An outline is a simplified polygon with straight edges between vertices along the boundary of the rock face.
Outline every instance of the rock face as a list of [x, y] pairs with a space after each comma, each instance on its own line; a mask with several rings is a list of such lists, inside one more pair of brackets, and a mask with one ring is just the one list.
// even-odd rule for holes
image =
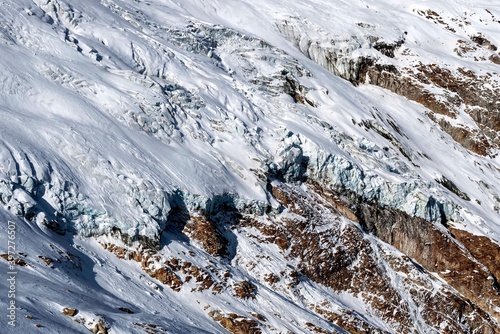
[[[407, 258], [382, 255], [357, 226], [353, 225], [339, 226], [321, 233], [314, 232], [315, 228], [321, 230], [325, 208], [337, 213], [336, 206], [330, 206], [330, 195], [324, 199], [306, 188], [300, 190], [286, 187], [280, 191], [280, 198], [291, 211], [303, 219], [284, 222], [283, 233], [288, 241], [286, 249], [292, 257], [302, 258], [301, 272], [308, 277], [337, 291], [348, 291], [363, 298], [389, 323], [393, 323], [397, 331], [407, 332], [415, 324], [410, 304], [420, 304], [426, 309], [422, 313], [424, 322], [431, 326], [434, 321], [449, 321], [449, 324], [441, 328], [453, 332], [466, 332], [470, 331], [495, 332], [495, 322], [490, 322], [488, 314], [462, 297], [445, 290], [431, 298], [426, 291], [431, 286], [418, 279], [412, 282], [407, 281], [411, 300], [405, 300], [398, 288], [392, 285], [386, 268], [380, 267], [379, 260], [386, 261], [395, 274], [404, 276], [423, 269]], [[422, 219], [412, 219], [406, 215], [394, 210], [383, 210], [367, 204], [361, 204], [356, 215], [362, 227], [382, 240], [391, 244], [421, 264], [428, 270], [453, 273], [444, 277], [450, 284], [497, 317], [495, 305], [498, 305], [498, 284], [491, 277], [491, 273], [484, 270], [480, 263], [469, 259], [468, 253], [457, 246], [449, 245], [457, 242]], [[457, 326], [464, 318], [471, 320], [465, 327]], [[463, 311], [458, 305], [465, 305], [468, 315], [464, 317]], [[447, 310], [444, 314], [448, 315], [446, 320], [440, 315], [443, 309]], [[277, 233], [267, 231], [271, 236]], [[322, 201], [326, 208], [320, 206]]]
[[257, 322], [254, 320], [243, 317], [233, 313], [226, 315], [220, 313], [216, 311], [212, 311], [209, 315], [216, 321], [220, 323], [225, 329], [231, 333], [236, 334], [261, 334], [262, 332], [259, 328]]
[[[456, 239], [443, 227], [438, 227], [422, 219], [413, 218], [394, 210], [376, 208], [367, 204], [362, 204], [358, 212], [358, 219], [364, 227], [382, 240], [394, 246], [415, 260], [425, 268], [430, 271], [438, 272], [443, 279], [469, 299], [473, 301], [497, 318], [499, 317], [496, 305], [500, 302], [499, 295], [500, 291], [497, 278], [480, 259], [475, 258], [471, 253], [476, 246], [470, 242], [468, 244], [471, 250], [460, 245], [460, 238]], [[491, 243], [488, 248], [490, 252], [496, 250], [498, 245]], [[498, 266], [491, 267], [497, 272]]]
[[[265, 264], [265, 254], [258, 255], [255, 261], [248, 259], [246, 254], [236, 253], [235, 260], [245, 263], [246, 270], [264, 286], [303, 299], [304, 307], [338, 327], [352, 332], [412, 332], [416, 326], [423, 332], [431, 331], [435, 324], [440, 324], [441, 333], [497, 333], [497, 310], [499, 291], [496, 275], [499, 269], [494, 257], [499, 247], [484, 236], [481, 242], [474, 243], [474, 236], [464, 231], [453, 229], [448, 230], [446, 225], [437, 225], [422, 218], [412, 217], [401, 211], [381, 206], [375, 202], [367, 202], [351, 194], [332, 191], [314, 183], [295, 185], [274, 181], [270, 192], [281, 205], [280, 214], [275, 213], [257, 218], [254, 214], [241, 213], [239, 222], [235, 223], [239, 238], [255, 238], [260, 245], [275, 244], [283, 257], [295, 265], [285, 271], [262, 273], [258, 268]], [[161, 264], [161, 253], [137, 256], [140, 252], [107, 244], [103, 246], [123, 259], [135, 259], [142, 262], [146, 272], [175, 291], [184, 291], [194, 275], [200, 291], [213, 287], [212, 292], [225, 294], [232, 267], [221, 264], [217, 271], [224, 273], [219, 276], [207, 273], [214, 268], [186, 270], [190, 264], [176, 258], [165, 261], [166, 267], [151, 271], [152, 259]], [[385, 326], [378, 326], [366, 321], [360, 314], [334, 307], [330, 302], [312, 299], [303, 293], [303, 285], [307, 282], [314, 282], [330, 289], [337, 294], [348, 294], [369, 307], [371, 315], [383, 321]], [[208, 314], [229, 331], [235, 333], [261, 333], [257, 322], [234, 314], [224, 315], [214, 309]], [[260, 293], [256, 286], [247, 281], [233, 283], [232, 294], [241, 299], [259, 299]], [[187, 276], [174, 285], [158, 272], [168, 272], [175, 277]], [[206, 240], [216, 240], [221, 233], [214, 229], [206, 229]], [[202, 242], [201, 247], [212, 257], [218, 257], [222, 254], [214, 253]], [[321, 333], [324, 327], [305, 325]], [[181, 231], [189, 236], [193, 233], [185, 228]], [[435, 278], [431, 272], [440, 276], [446, 283]], [[261, 233], [260, 237], [253, 234], [254, 229]], [[227, 227], [227, 223], [220, 223], [219, 228]], [[205, 272], [201, 277], [194, 272]]]
[[[439, 124], [443, 130], [449, 134], [454, 140], [473, 152], [482, 155], [493, 153], [495, 149], [499, 147], [500, 115], [500, 106], [494, 96], [500, 89], [496, 81], [491, 81], [491, 77], [487, 75], [479, 77], [472, 71], [462, 68], [458, 68], [453, 72], [436, 64], [420, 65], [416, 68], [407, 68], [399, 69], [393, 66], [382, 66], [366, 61], [359, 72], [358, 82], [377, 85], [423, 105], [433, 112], [428, 114], [430, 118]], [[453, 125], [450, 120], [456, 119], [462, 110], [475, 121], [474, 128], [467, 127], [465, 124]], [[439, 94], [433, 93], [433, 89], [428, 87], [435, 87], [443, 91]]]
[[70, 308], [64, 308], [62, 312], [65, 315], [71, 317], [75, 316], [78, 312], [76, 309]]
[[193, 239], [201, 243], [206, 252], [214, 256], [223, 256], [228, 254], [227, 247], [227, 241], [217, 229], [216, 225], [212, 222], [208, 221], [202, 217], [195, 217], [197, 216], [191, 218], [191, 223], [186, 224], [184, 231]]
[[[400, 37], [392, 42], [386, 42], [380, 37], [367, 32], [347, 40], [325, 34], [322, 39], [332, 38], [329, 44], [310, 36], [302, 23], [295, 18], [291, 18], [277, 24], [281, 33], [296, 45], [298, 49], [311, 59], [331, 72], [355, 84], [370, 84], [379, 86], [423, 105], [431, 111], [426, 115], [437, 124], [456, 141], [472, 152], [482, 155], [495, 154], [500, 144], [500, 104], [497, 97], [500, 87], [494, 73], [489, 72], [482, 75], [464, 66], [451, 67], [444, 64], [426, 63], [406, 43], [408, 33], [403, 31]], [[486, 61], [484, 54], [489, 54], [492, 62], [499, 56], [494, 53], [498, 48], [489, 41], [480, 35], [471, 37], [467, 42], [458, 39], [455, 51], [460, 58]], [[418, 14], [432, 21], [439, 16], [435, 11], [418, 11]], [[472, 118], [473, 122], [456, 122], [464, 116]], [[439, 18], [438, 23], [443, 23]]]

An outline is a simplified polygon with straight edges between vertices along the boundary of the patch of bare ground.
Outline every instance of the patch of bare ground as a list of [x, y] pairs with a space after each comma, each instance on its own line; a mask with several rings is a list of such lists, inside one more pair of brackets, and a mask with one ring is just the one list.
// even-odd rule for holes
[[12, 261], [16, 264], [14, 265], [23, 266], [28, 266], [28, 264], [24, 259], [20, 258], [16, 258], [7, 254], [0, 254], [0, 257], [7, 261]]
[[232, 313], [225, 314], [218, 310], [214, 310], [209, 312], [209, 316], [217, 322], [224, 328], [231, 333], [236, 334], [261, 334], [262, 332], [257, 321], [243, 316]]
[[233, 286], [233, 292], [236, 297], [243, 299], [255, 299], [257, 292], [257, 287], [253, 284], [251, 282], [245, 281], [240, 281], [242, 282], [235, 283]]
[[[156, 279], [162, 283], [168, 286], [175, 291], [179, 291], [185, 283], [192, 281], [196, 283], [196, 291], [202, 291], [211, 289], [212, 293], [220, 293], [223, 289], [223, 282], [217, 282], [213, 277], [209, 271], [195, 266], [191, 262], [176, 258], [172, 258], [161, 262], [160, 256], [154, 251], [150, 250], [140, 250], [124, 248], [111, 243], [100, 243], [104, 248], [112, 253], [120, 259], [131, 260], [138, 262], [143, 270], [150, 276]], [[181, 277], [181, 273], [184, 278], [184, 282]]]
[[205, 251], [213, 256], [224, 256], [228, 254], [227, 248], [228, 242], [218, 230], [213, 222], [208, 220], [203, 216], [192, 216], [182, 231], [200, 243]]

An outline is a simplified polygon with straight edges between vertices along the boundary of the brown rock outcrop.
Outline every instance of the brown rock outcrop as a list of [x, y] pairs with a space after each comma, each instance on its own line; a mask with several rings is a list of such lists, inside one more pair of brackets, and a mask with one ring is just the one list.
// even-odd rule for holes
[[209, 316], [219, 323], [219, 324], [231, 333], [236, 334], [261, 334], [262, 332], [258, 325], [258, 322], [252, 319], [235, 314], [234, 313], [224, 314], [219, 311], [210, 311]]
[[[468, 149], [480, 155], [487, 155], [491, 149], [500, 147], [500, 106], [497, 102], [497, 96], [500, 89], [491, 79], [488, 75], [479, 77], [474, 73], [463, 68], [458, 68], [455, 72], [442, 68], [435, 64], [421, 64], [414, 69], [400, 68], [375, 64], [370, 60], [365, 60], [360, 67], [358, 82], [376, 85], [424, 105], [436, 114], [455, 118], [460, 109], [464, 108], [466, 113], [476, 122], [477, 128], [471, 129], [464, 125], [453, 125], [449, 122], [430, 113], [429, 118], [439, 123], [443, 130], [449, 134], [456, 141]], [[443, 90], [443, 94], [437, 95], [426, 88], [425, 85], [432, 85]], [[486, 86], [497, 87], [492, 89]]]
[[224, 256], [228, 254], [227, 246], [228, 242], [224, 237], [217, 229], [214, 223], [202, 216], [191, 216], [189, 221], [184, 228], [184, 232], [188, 234], [192, 238], [200, 243], [205, 251], [213, 256]]
[[450, 231], [453, 237], [464, 245], [475, 258], [488, 268], [488, 269], [493, 275], [491, 280], [500, 278], [500, 246], [487, 237], [474, 235], [466, 231], [453, 228], [449, 228]]
[[[420, 263], [424, 268], [409, 259], [381, 253], [358, 227], [352, 224], [331, 225], [332, 221], [325, 221], [325, 209], [335, 216], [338, 212], [333, 205], [314, 192], [303, 194], [286, 185], [282, 185], [275, 191], [283, 205], [301, 216], [296, 219], [284, 219], [272, 226], [251, 222], [246, 222], [260, 229], [263, 234], [270, 236], [269, 241], [277, 240], [271, 236], [276, 232], [287, 234], [289, 246], [285, 249], [291, 257], [301, 259], [301, 274], [336, 291], [345, 291], [361, 298], [372, 307], [379, 317], [402, 332], [411, 332], [413, 323], [408, 302], [392, 284], [386, 269], [381, 263], [388, 263], [393, 271], [405, 277], [404, 285], [411, 297], [411, 302], [420, 306], [423, 318], [427, 324], [442, 324], [444, 332], [457, 333], [466, 333], [474, 330], [481, 333], [495, 333], [495, 323], [485, 310], [494, 316], [498, 301], [497, 290], [488, 278], [491, 274], [449, 235], [442, 229], [422, 219], [410, 217], [398, 211], [380, 208], [373, 204], [358, 203], [355, 214], [364, 229], [391, 244]], [[419, 278], [430, 275], [425, 269], [441, 274], [446, 281], [469, 298], [472, 302], [444, 287], [437, 292], [430, 282]], [[330, 226], [327, 230], [320, 226]]]
[[421, 218], [411, 217], [404, 213], [393, 209], [383, 208], [364, 203], [359, 205], [358, 216], [361, 224], [369, 231], [382, 240], [392, 245], [416, 261], [430, 272], [436, 272], [446, 281], [466, 297], [498, 319], [500, 319], [500, 314], [497, 309], [497, 305], [500, 305], [500, 298], [498, 285], [493, 274], [465, 248], [465, 249], [450, 235], [444, 226], [437, 226]]
[[63, 308], [62, 313], [67, 316], [72, 317], [76, 315], [77, 313], [78, 315], [78, 310], [71, 308]]
[[251, 283], [247, 281], [243, 281], [241, 282], [235, 283], [233, 287], [234, 295], [238, 297], [243, 299], [247, 299], [251, 298], [254, 299], [256, 295], [257, 291], [257, 290], [256, 286]]

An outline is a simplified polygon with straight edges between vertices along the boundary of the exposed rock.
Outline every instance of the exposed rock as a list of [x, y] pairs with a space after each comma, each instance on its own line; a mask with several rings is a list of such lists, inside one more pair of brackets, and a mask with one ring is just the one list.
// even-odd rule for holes
[[[38, 237], [41, 244], [29, 245], [30, 251], [54, 257], [35, 257], [36, 269], [20, 268], [43, 299], [44, 280], [58, 281], [60, 292], [70, 276], [87, 288], [101, 291], [106, 298], [96, 309], [110, 313], [112, 323], [127, 328], [119, 319], [138, 318], [135, 330], [150, 334], [180, 331], [229, 331], [233, 333], [287, 332], [414, 333], [498, 333], [499, 305], [500, 245], [487, 235], [499, 231], [489, 220], [500, 207], [494, 175], [499, 161], [487, 158], [500, 148], [499, 83], [494, 63], [500, 63], [491, 27], [498, 22], [491, 11], [474, 13], [474, 22], [488, 22], [487, 39], [475, 26], [467, 28], [467, 13], [452, 11], [456, 21], [440, 9], [432, 10], [419, 5], [397, 6], [397, 13], [409, 19], [410, 37], [402, 20], [384, 23], [387, 12], [378, 11], [372, 24], [363, 22], [377, 7], [390, 10], [390, 2], [365, 5], [338, 1], [338, 13], [351, 13], [358, 25], [334, 26], [344, 18], [321, 17], [313, 5], [282, 11], [269, 0], [266, 6], [250, 6], [236, 29], [208, 23], [224, 13], [199, 1], [182, 6], [162, 1], [136, 1], [125, 4], [106, 1], [83, 5], [73, 1], [75, 11], [85, 11], [75, 20], [59, 8], [66, 0], [27, 1], [24, 9], [11, 0], [0, 14], [0, 42], [13, 41], [0, 49], [8, 55], [24, 50], [23, 57], [4, 57], [0, 94], [3, 130], [0, 147], [0, 203], [6, 221], [15, 217], [20, 238]], [[308, 57], [354, 85], [374, 84], [424, 105], [424, 109], [379, 89], [351, 87], [306, 61], [280, 36], [274, 26]], [[86, 326], [96, 333], [116, 332], [101, 318], [84, 319], [76, 309], [63, 309], [73, 326]], [[448, 181], [445, 163], [455, 160], [470, 174], [462, 185], [459, 175]], [[421, 48], [419, 38], [426, 36], [430, 32], [446, 29], [444, 37], [438, 35], [431, 51]], [[37, 318], [42, 314], [34, 308], [44, 301], [21, 295], [19, 309], [28, 306]], [[119, 259], [107, 266], [109, 257], [94, 248], [94, 238]], [[23, 267], [30, 258], [20, 253], [20, 260], [3, 254], [3, 258]], [[470, 155], [449, 140], [445, 132], [467, 149], [483, 157]], [[122, 303], [118, 291], [142, 298]], [[224, 309], [210, 312], [208, 322], [197, 316], [213, 307]], [[157, 304], [169, 303], [168, 314], [160, 314]], [[86, 306], [92, 294], [75, 293]], [[137, 311], [149, 302], [155, 315]], [[101, 17], [111, 24], [112, 38], [107, 35]], [[108, 276], [115, 273], [121, 276], [113, 287]], [[481, 175], [492, 187], [479, 186]], [[30, 105], [37, 105], [35, 117], [31, 117]], [[425, 134], [437, 142], [426, 145]], [[461, 231], [462, 226], [483, 235]], [[33, 123], [42, 129], [31, 134]], [[160, 14], [146, 8], [163, 8]]]
[[[348, 42], [331, 36], [331, 43], [322, 43], [308, 36], [301, 26], [304, 22], [296, 22], [296, 18], [290, 18], [277, 25], [283, 35], [296, 45], [299, 50], [311, 59], [333, 73], [357, 85], [361, 83], [377, 85], [426, 106], [434, 113], [455, 119], [463, 109], [476, 123], [477, 127], [471, 128], [463, 124], [452, 124], [446, 120], [432, 115], [428, 115], [459, 143], [471, 151], [481, 155], [487, 155], [500, 146], [500, 111], [496, 96], [500, 86], [488, 75], [480, 76], [464, 68], [447, 69], [436, 64], [418, 64], [411, 68], [402, 67], [393, 62], [389, 63], [372, 56], [351, 56], [358, 51], [368, 47], [376, 50], [388, 58], [404, 59], [408, 54], [395, 52], [405, 44], [405, 36], [393, 42], [381, 41], [372, 36], [353, 36]], [[471, 37], [471, 41], [458, 40], [456, 53], [462, 56], [475, 51], [478, 46], [495, 52], [497, 47], [480, 34]], [[418, 14], [442, 26], [452, 32], [456, 32], [439, 14], [432, 10], [417, 10]], [[498, 64], [498, 54], [491, 54], [488, 59]]]
[[243, 299], [247, 299], [252, 298], [253, 300], [256, 296], [257, 290], [256, 286], [251, 283], [247, 281], [241, 281], [243, 282], [235, 283], [233, 286], [234, 295], [238, 297]]
[[498, 287], [498, 280], [500, 277], [500, 245], [494, 242], [486, 236], [478, 236], [464, 230], [449, 228], [450, 231], [453, 237], [464, 245], [476, 259], [486, 266], [493, 275], [491, 278]]
[[489, 58], [490, 61], [498, 65], [500, 65], [500, 56], [498, 55], [491, 55]]
[[[485, 155], [489, 152], [490, 147], [499, 147], [500, 141], [498, 134], [500, 130], [500, 110], [498, 105], [493, 102], [494, 90], [483, 88], [485, 84], [491, 80], [488, 76], [478, 77], [474, 74], [463, 69], [457, 69], [456, 75], [446, 69], [441, 68], [434, 64], [417, 66], [416, 71], [409, 69], [397, 69], [393, 67], [382, 66], [366, 60], [359, 70], [359, 81], [363, 83], [370, 83], [385, 88], [422, 104], [437, 114], [455, 118], [458, 111], [462, 106], [471, 106], [464, 109], [478, 124], [478, 129], [468, 129], [464, 126], [451, 125], [447, 120], [438, 121], [436, 117], [431, 115], [431, 119], [436, 120], [442, 127], [449, 134], [458, 142], [468, 149], [478, 154]], [[436, 95], [423, 86], [433, 84], [447, 91], [444, 95]]]
[[52, 264], [53, 260], [51, 258], [43, 256], [39, 255], [41, 256], [38, 256], [41, 260], [45, 262], [47, 266], [52, 266]]
[[[264, 275], [264, 280], [272, 286], [273, 285], [281, 280], [280, 277], [272, 273], [271, 273]], [[281, 245], [277, 243], [277, 244], [280, 248], [285, 249], [288, 247], [286, 246], [279, 246]]]
[[110, 328], [103, 319], [99, 319], [97, 323], [95, 325], [91, 330], [92, 333], [95, 334], [108, 334], [109, 332], [109, 328]]
[[[418, 265], [408, 259], [387, 256], [383, 257], [396, 272], [401, 272], [406, 278], [412, 297], [412, 303], [417, 303], [426, 311], [421, 314], [427, 324], [440, 323], [451, 332], [465, 333], [469, 330], [494, 333], [495, 323], [482, 308], [494, 316], [496, 313], [494, 305], [498, 303], [497, 290], [488, 278], [492, 275], [477, 262], [469, 258], [469, 254], [459, 247], [454, 240], [441, 230], [425, 220], [411, 217], [396, 210], [379, 208], [374, 204], [358, 203], [356, 214], [360, 223], [369, 231], [414, 258], [431, 271], [444, 272], [450, 271], [451, 275], [441, 274], [443, 278], [469, 298], [473, 300], [474, 304], [445, 288], [437, 295], [431, 283], [416, 278], [423, 269]], [[338, 213], [333, 206], [329, 206], [329, 201], [316, 197], [313, 193], [294, 190], [285, 186], [279, 186], [280, 202], [304, 218], [292, 220], [283, 219], [282, 224], [274, 224], [283, 228], [290, 241], [288, 250], [290, 256], [302, 259], [301, 272], [316, 282], [332, 288], [336, 291], [345, 291], [362, 297], [380, 317], [399, 330], [405, 332], [413, 325], [409, 311], [409, 306], [399, 293], [385, 276], [385, 270], [380, 267], [377, 253], [361, 231], [353, 225], [330, 227], [327, 232], [315, 232], [315, 227], [322, 231], [321, 226], [328, 223], [324, 220], [324, 208], [329, 208], [334, 215]], [[252, 226], [258, 227], [264, 234], [272, 235], [274, 230], [254, 222]], [[330, 241], [335, 244], [326, 246]], [[417, 276], [406, 275], [410, 272]], [[317, 206], [321, 203], [323, 210]]]
[[360, 334], [371, 333], [378, 334], [387, 333], [387, 332], [372, 326], [362, 319], [363, 318], [353, 316], [351, 312], [345, 312], [341, 314], [336, 313], [329, 311], [322, 306], [316, 305], [314, 307], [314, 311], [321, 315], [326, 319], [331, 322], [337, 325], [341, 328], [353, 334]]
[[302, 85], [291, 75], [285, 70], [281, 72], [284, 79], [284, 87], [283, 89], [285, 93], [289, 95], [293, 98], [294, 102], [303, 104], [307, 103], [311, 106], [315, 106], [314, 102], [307, 98], [306, 93], [307, 95], [307, 88]]
[[147, 273], [152, 277], [158, 280], [162, 283], [169, 286], [175, 291], [179, 291], [183, 283], [179, 278], [170, 268], [164, 267], [163, 268], [146, 270]]
[[404, 44], [405, 40], [401, 38], [401, 40], [396, 41], [393, 43], [387, 43], [383, 41], [377, 41], [373, 44], [373, 48], [378, 51], [382, 53], [384, 55], [390, 58], [395, 58], [395, 53], [397, 49], [398, 49]]
[[474, 42], [483, 47], [487, 47], [489, 50], [496, 51], [497, 49], [497, 47], [490, 42], [490, 41], [480, 34], [478, 35], [472, 36], [471, 39]]
[[259, 313], [251, 312], [250, 314], [257, 319], [262, 322], [266, 322], [267, 320], [265, 316]]
[[144, 330], [145, 333], [150, 334], [165, 334], [169, 332], [167, 328], [155, 324], [149, 323], [140, 323], [134, 322], [133, 325], [138, 327]]
[[438, 272], [440, 276], [469, 299], [498, 319], [500, 315], [496, 306], [500, 301], [498, 284], [492, 273], [471, 255], [467, 249], [463, 249], [443, 227], [438, 227], [420, 218], [411, 217], [396, 210], [379, 207], [365, 203], [361, 203], [357, 213], [360, 222], [364, 228], [374, 234], [382, 240], [394, 246], [415, 260], [429, 271]]
[[437, 13], [434, 10], [428, 9], [424, 10], [417, 10], [417, 13], [422, 16], [432, 21], [437, 24], [441, 25], [446, 29], [453, 33], [457, 31], [454, 28], [450, 27], [448, 23], [446, 23], [442, 17]]
[[16, 265], [23, 266], [23, 267], [28, 265], [28, 264], [24, 259], [18, 258], [13, 257], [12, 255], [10, 256], [7, 254], [0, 254], [0, 257], [7, 261], [13, 261]]
[[213, 222], [208, 220], [202, 216], [191, 216], [191, 221], [187, 223], [183, 231], [188, 234], [195, 240], [201, 243], [205, 251], [214, 256], [224, 256], [228, 254], [227, 248], [228, 242], [224, 237], [218, 230]]
[[329, 334], [332, 333], [328, 331], [323, 329], [320, 327], [309, 322], [308, 321], [305, 325], [309, 328], [308, 329], [314, 333], [325, 334]]
[[135, 312], [128, 308], [122, 307], [120, 307], [117, 309], [125, 313], [130, 314], [134, 314]]
[[164, 266], [157, 267], [159, 259], [154, 256], [155, 252], [151, 250], [131, 250], [109, 243], [100, 243], [104, 248], [116, 255], [119, 259], [133, 260], [140, 263], [143, 270], [150, 276], [158, 280], [163, 284], [167, 285], [175, 291], [179, 291], [183, 284], [182, 280], [180, 279], [170, 267]]
[[447, 177], [442, 176], [441, 179], [439, 179], [436, 181], [454, 193], [459, 197], [465, 200], [470, 201], [470, 197], [465, 193], [458, 188], [454, 183], [446, 178]]
[[[111, 243], [100, 243], [104, 248], [117, 256], [118, 258], [126, 260], [132, 260], [140, 263], [143, 270], [150, 276], [156, 279], [162, 283], [168, 286], [175, 291], [180, 291], [183, 285], [193, 279], [197, 285], [197, 291], [202, 291], [212, 289], [212, 293], [221, 293], [224, 287], [221, 282], [216, 282], [210, 272], [194, 265], [190, 262], [174, 258], [169, 259], [161, 263], [160, 258], [156, 251], [146, 249], [141, 251], [137, 249], [121, 247]], [[180, 277], [184, 275], [184, 282]]]
[[23, 267], [27, 265], [26, 261], [20, 258], [16, 258], [11, 255], [10, 257], [9, 254], [0, 254], [0, 257], [6, 261], [12, 261], [17, 265]]
[[[410, 331], [416, 319], [412, 317], [411, 308], [417, 305], [422, 311], [421, 326], [430, 326], [439, 323], [450, 332], [463, 333], [474, 330], [487, 333], [495, 326], [488, 313], [494, 316], [495, 290], [489, 278], [495, 276], [468, 255], [444, 229], [420, 218], [414, 218], [397, 210], [378, 206], [376, 201], [364, 202], [356, 195], [328, 190], [317, 183], [310, 182], [299, 187], [275, 182], [269, 190], [289, 214], [279, 218], [271, 215], [270, 222], [251, 220], [252, 215], [242, 215], [239, 226], [257, 228], [262, 234], [262, 242], [271, 242], [277, 245], [287, 257], [300, 260], [298, 267], [279, 274], [268, 274], [262, 278], [271, 286], [283, 283], [287, 290], [300, 294], [299, 283], [308, 279], [339, 292], [346, 292], [364, 301], [389, 327], [402, 332]], [[137, 261], [148, 274], [177, 291], [185, 284], [195, 284], [199, 287], [191, 291], [210, 290], [214, 293], [224, 293], [228, 276], [221, 272], [220, 279], [210, 273], [214, 268], [201, 269], [187, 261], [173, 257], [163, 261], [154, 250], [136, 250], [107, 243], [102, 246], [121, 258]], [[308, 305], [312, 311], [342, 328], [351, 331], [383, 333], [383, 329], [368, 325], [357, 313], [335, 312], [326, 305]], [[340, 215], [359, 222], [364, 229], [398, 248], [421, 263], [424, 269], [408, 258], [387, 254], [381, 251], [381, 245], [374, 244], [358, 226], [341, 222]], [[231, 331], [261, 331], [255, 323], [238, 320], [232, 316], [214, 314], [214, 318], [225, 328]], [[244, 299], [255, 297], [256, 287], [245, 280], [232, 286], [234, 294]], [[438, 273], [449, 283], [473, 301], [468, 301], [444, 285], [436, 291], [430, 275], [424, 268]], [[399, 275], [407, 295], [402, 295], [401, 286], [393, 287], [386, 268], [391, 268], [392, 275]], [[219, 225], [232, 224], [232, 218]], [[199, 225], [210, 224], [205, 219]], [[492, 267], [495, 259], [490, 258]]]
[[259, 326], [257, 321], [232, 313], [224, 314], [219, 311], [210, 311], [209, 316], [216, 321], [223, 327], [231, 333], [236, 334], [261, 334], [262, 332]]
[[72, 317], [76, 315], [77, 313], [78, 315], [78, 310], [71, 308], [63, 308], [62, 313], [67, 316]]
[[44, 220], [44, 225], [49, 229], [59, 235], [65, 235], [67, 231], [65, 227], [60, 223], [55, 220]]

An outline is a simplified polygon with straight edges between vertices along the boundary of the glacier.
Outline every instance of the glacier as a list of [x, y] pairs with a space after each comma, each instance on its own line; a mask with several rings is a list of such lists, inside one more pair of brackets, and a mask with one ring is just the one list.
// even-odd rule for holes
[[[259, 246], [252, 238], [266, 240], [268, 229], [286, 230], [293, 235], [288, 219], [320, 221], [326, 231], [348, 231], [369, 242], [377, 259], [393, 256], [397, 261], [407, 261], [397, 247], [370, 234], [354, 217], [364, 203], [427, 224], [451, 238], [463, 231], [500, 246], [500, 159], [496, 145], [497, 131], [499, 65], [495, 62], [500, 6], [484, 1], [436, 1], [431, 4], [420, 1], [303, 1], [179, 1], [64, 0], [4, 1], [0, 3], [0, 216], [3, 221], [16, 221], [22, 243], [28, 243], [32, 233], [41, 239], [28, 247], [34, 253], [60, 254], [45, 245], [60, 243], [60, 248], [76, 251], [93, 273], [77, 273], [95, 291], [110, 295], [100, 312], [112, 319], [106, 303], [115, 303], [127, 289], [126, 269], [132, 272], [133, 297], [143, 305], [152, 299], [157, 308], [172, 306], [176, 311], [159, 321], [165, 326], [173, 319], [194, 313], [190, 321], [176, 321], [168, 332], [222, 332], [220, 311], [209, 313], [182, 301], [200, 298], [220, 309], [234, 302], [232, 312], [239, 315], [250, 302], [236, 302], [231, 295], [192, 297], [185, 288], [178, 297], [171, 290], [162, 298], [145, 272], [163, 268], [160, 261], [147, 267], [149, 259], [125, 264], [99, 245], [114, 243], [128, 252], [154, 250], [166, 258], [195, 253], [198, 258], [189, 260], [200, 268], [229, 268], [234, 276], [254, 282], [269, 301], [259, 297], [271, 325], [261, 332], [312, 331], [313, 327], [289, 326], [291, 319], [271, 316], [272, 304], [284, 298], [287, 310], [305, 321], [335, 332], [349, 331], [310, 306], [323, 295], [339, 310], [353, 310], [357, 322], [363, 318], [380, 332], [397, 332], [403, 328], [422, 333], [441, 331], [413, 313], [414, 328], [387, 319], [350, 292], [334, 292], [326, 283], [306, 275], [299, 290], [281, 288], [282, 297], [263, 281], [264, 271], [255, 256], [259, 251], [276, 260], [269, 265], [282, 272], [303, 266], [291, 250], [280, 250], [279, 242]], [[417, 100], [371, 83], [367, 66], [408, 79], [417, 67], [431, 64], [450, 70], [468, 69], [473, 75], [488, 77], [491, 120], [480, 124], [469, 112], [471, 101], [458, 102], [452, 114], [439, 114]], [[231, 251], [228, 259], [210, 258], [194, 235], [203, 233], [197, 226], [210, 226]], [[444, 123], [485, 134], [489, 147], [479, 153], [467, 148], [452, 130], [446, 132]], [[443, 274], [430, 272], [410, 274], [447, 293], [454, 289]], [[445, 104], [459, 93], [422, 79], [421, 88]], [[495, 266], [483, 264], [461, 239], [452, 242], [488, 275], [495, 278]], [[474, 48], [470, 57], [455, 50], [460, 39], [475, 43], [478, 33], [486, 42]], [[111, 268], [97, 269], [108, 261], [120, 272], [120, 292], [114, 290], [106, 275], [114, 275]], [[38, 330], [79, 331], [59, 319]], [[478, 307], [498, 326], [498, 304]], [[58, 267], [50, 276], [69, 280], [73, 269]], [[140, 330], [110, 323], [110, 333], [131, 333]], [[51, 300], [36, 288], [37, 274], [29, 271], [29, 280], [41, 300]], [[337, 198], [333, 206], [317, 198], [314, 191]], [[24, 294], [24, 303], [32, 309], [41, 303]], [[388, 269], [395, 287], [404, 275]], [[294, 198], [304, 210], [295, 212], [286, 199]], [[305, 197], [325, 209], [311, 208]], [[82, 295], [73, 301], [90, 304]], [[327, 212], [324, 222], [315, 210]], [[6, 236], [2, 236], [2, 253], [7, 245]], [[250, 261], [261, 270], [252, 273]], [[65, 287], [55, 284], [62, 297]], [[149, 314], [143, 320], [153, 322], [155, 318]], [[146, 297], [137, 295], [146, 288]]]

